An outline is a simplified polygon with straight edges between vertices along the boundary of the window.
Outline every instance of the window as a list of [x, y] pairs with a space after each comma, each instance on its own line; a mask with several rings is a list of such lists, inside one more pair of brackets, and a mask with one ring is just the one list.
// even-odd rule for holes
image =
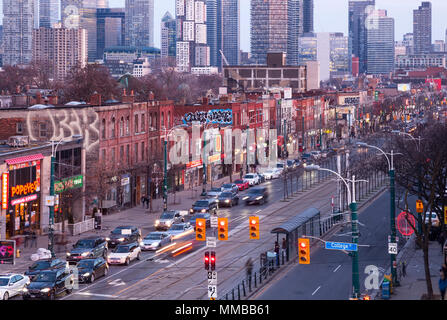
[[135, 162], [138, 162], [138, 143], [135, 143], [134, 148], [135, 156], [134, 158]]
[[138, 130], [138, 114], [135, 115], [134, 125], [135, 129], [134, 128], [135, 132], [136, 133], [140, 132]]
[[115, 138], [115, 117], [112, 117], [111, 122], [111, 138]]
[[145, 159], [145, 143], [143, 142], [141, 142], [141, 161], [144, 161]]
[[130, 145], [126, 145], [126, 154], [127, 164], [130, 165]]
[[115, 148], [112, 148], [111, 157], [111, 162], [113, 166], [115, 163]]
[[101, 161], [102, 160], [104, 163], [107, 159], [106, 158], [106, 149], [102, 149]]
[[47, 135], [47, 128], [46, 123], [41, 123], [39, 129], [40, 127], [40, 137], [46, 137]]
[[161, 115], [161, 126], [162, 128], [165, 127], [164, 118], [164, 112], [162, 112]]
[[126, 118], [126, 135], [129, 135], [130, 133], [130, 118], [128, 115]]
[[152, 131], [153, 124], [152, 121], [152, 113], [150, 113], [149, 116], [148, 123], [149, 127], [149, 131]]
[[170, 128], [170, 112], [169, 110], [168, 114], [166, 126], [168, 128]]
[[119, 127], [119, 131], [120, 137], [124, 136], [124, 119], [125, 118], [121, 117]]
[[104, 119], [102, 119], [102, 128], [101, 126], [102, 134], [102, 139], [106, 139], [106, 120]]
[[145, 123], [145, 114], [142, 114], [141, 117], [141, 122], [140, 131], [142, 132], [146, 132]]
[[16, 132], [19, 134], [23, 133], [23, 122], [17, 122], [16, 125]]
[[121, 164], [124, 163], [124, 146], [120, 146], [120, 162]]

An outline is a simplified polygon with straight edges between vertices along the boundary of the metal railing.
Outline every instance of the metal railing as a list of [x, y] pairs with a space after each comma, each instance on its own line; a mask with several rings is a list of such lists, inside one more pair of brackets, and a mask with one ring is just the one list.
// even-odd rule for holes
[[68, 230], [70, 231], [71, 235], [77, 235], [93, 230], [94, 228], [95, 222], [94, 224], [95, 219], [93, 218], [91, 219], [85, 220], [81, 222], [73, 224], [68, 224]]

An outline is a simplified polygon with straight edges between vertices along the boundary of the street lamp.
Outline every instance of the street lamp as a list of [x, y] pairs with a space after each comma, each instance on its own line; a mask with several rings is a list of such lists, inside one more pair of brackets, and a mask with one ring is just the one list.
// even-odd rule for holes
[[[390, 214], [391, 236], [391, 242], [396, 244], [396, 236], [395, 215], [395, 177], [394, 160], [394, 156], [401, 153], [395, 153], [391, 149], [390, 159], [387, 154], [383, 150], [376, 146], [370, 145], [366, 143], [361, 142], [357, 142], [357, 145], [361, 146], [375, 149], [382, 153], [386, 157], [388, 164], [389, 169], [390, 185], [390, 198], [391, 196], [390, 205]], [[395, 254], [390, 254], [391, 262], [392, 280], [396, 285], [399, 285], [399, 282], [397, 278], [396, 268], [395, 264], [396, 258]]]
[[[310, 165], [305, 167], [305, 170], [309, 171], [316, 170], [323, 171], [327, 171], [332, 173], [338, 176], [344, 183], [347, 189], [348, 196], [348, 200], [351, 213], [352, 240], [352, 242], [358, 244], [358, 229], [357, 204], [355, 200], [355, 183], [361, 180], [355, 180], [355, 175], [352, 176], [352, 180], [344, 179], [340, 174], [336, 172], [326, 168], [322, 168], [317, 165]], [[350, 253], [352, 260], [352, 284], [353, 288], [352, 297], [355, 298], [359, 298], [360, 296], [359, 266], [358, 259], [358, 251], [354, 251]], [[352, 182], [352, 195], [349, 186], [348, 181]]]
[[[51, 155], [50, 190], [50, 197], [52, 197], [54, 202], [54, 185], [55, 180], [54, 173], [55, 169], [54, 169], [56, 158], [56, 154], [58, 146], [64, 141], [68, 139], [77, 140], [81, 140], [83, 135], [72, 135], [74, 136], [63, 138], [58, 141], [55, 146], [55, 141], [51, 141], [52, 152]], [[54, 203], [49, 208], [49, 220], [48, 249], [51, 253], [52, 258], [55, 258], [54, 245]], [[64, 221], [61, 222], [64, 223]]]

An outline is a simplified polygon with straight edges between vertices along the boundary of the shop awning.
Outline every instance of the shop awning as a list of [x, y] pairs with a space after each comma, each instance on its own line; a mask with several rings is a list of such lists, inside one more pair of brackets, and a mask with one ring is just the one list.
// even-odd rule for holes
[[43, 159], [45, 157], [41, 154], [37, 154], [33, 155], [26, 156], [10, 159], [6, 159], [5, 162], [9, 165], [17, 164], [22, 163]]

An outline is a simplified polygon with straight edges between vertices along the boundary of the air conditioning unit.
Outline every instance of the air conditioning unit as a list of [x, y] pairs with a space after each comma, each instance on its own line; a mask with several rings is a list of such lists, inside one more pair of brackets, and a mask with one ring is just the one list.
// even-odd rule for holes
[[8, 140], [8, 145], [11, 147], [24, 147], [29, 146], [29, 136], [10, 136]]

